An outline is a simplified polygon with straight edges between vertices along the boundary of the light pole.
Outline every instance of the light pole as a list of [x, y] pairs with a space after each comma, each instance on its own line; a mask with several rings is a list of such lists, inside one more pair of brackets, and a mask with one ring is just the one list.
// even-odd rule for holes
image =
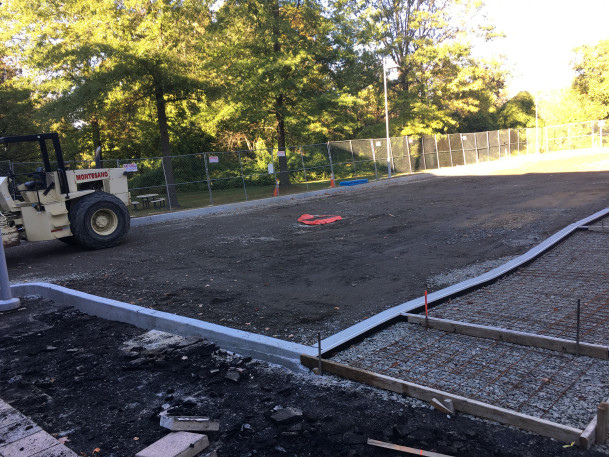
[[396, 65], [387, 65], [386, 58], [383, 58], [383, 70], [384, 92], [385, 115], [386, 127], [386, 140], [387, 156], [388, 178], [391, 178], [391, 149], [389, 127], [388, 109], [387, 86], [387, 70], [395, 68], [400, 68]]
[[540, 153], [539, 152], [538, 128], [538, 91], [536, 91], [535, 94], [535, 120], [536, 140], [536, 154]]

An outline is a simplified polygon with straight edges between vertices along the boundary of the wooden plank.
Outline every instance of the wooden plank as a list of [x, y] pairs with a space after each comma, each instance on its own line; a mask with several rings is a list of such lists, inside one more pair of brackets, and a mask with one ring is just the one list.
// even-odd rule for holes
[[421, 449], [412, 448], [404, 446], [386, 442], [375, 440], [368, 438], [367, 444], [375, 446], [398, 451], [411, 454], [429, 457], [452, 457], [445, 454], [442, 454], [430, 451], [426, 451]]
[[587, 426], [582, 433], [579, 438], [579, 447], [586, 450], [590, 449], [595, 442], [596, 430], [597, 419], [596, 414], [591, 422]]
[[[456, 333], [471, 336], [496, 340], [527, 346], [542, 348], [572, 354], [576, 354], [577, 349], [575, 341], [516, 331], [495, 327], [465, 323], [457, 321], [435, 318], [428, 318], [427, 321], [430, 328], [452, 333]], [[609, 347], [601, 345], [586, 343], [580, 343], [579, 348], [579, 354], [604, 360], [609, 360]], [[426, 325], [426, 320], [425, 316], [405, 313], [409, 323], [413, 323], [421, 325]]]
[[[384, 375], [352, 367], [327, 360], [323, 360], [322, 365], [324, 372], [334, 374], [355, 381], [394, 392], [407, 395], [430, 403], [433, 398], [443, 398], [452, 400], [455, 411], [459, 411], [505, 424], [510, 425], [567, 443], [578, 442], [583, 431], [578, 429], [527, 415], [446, 392], [401, 380]], [[317, 357], [302, 354], [301, 363], [308, 368], [312, 369], [318, 366], [318, 361]]]

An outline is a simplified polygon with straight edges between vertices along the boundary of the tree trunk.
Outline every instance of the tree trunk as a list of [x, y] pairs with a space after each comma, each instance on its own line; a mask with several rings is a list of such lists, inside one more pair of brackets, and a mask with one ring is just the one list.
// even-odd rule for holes
[[103, 160], [101, 142], [101, 133], [99, 124], [98, 120], [96, 116], [92, 116], [91, 121], [90, 120], [92, 131], [93, 141], [93, 145], [95, 153], [95, 168], [103, 168]]
[[168, 125], [166, 113], [166, 103], [163, 88], [159, 81], [155, 77], [154, 79], [156, 103], [157, 109], [157, 114], [160, 132], [162, 160], [167, 187], [167, 195], [170, 208], [174, 208], [179, 207], [175, 183], [168, 130]]
[[[278, 158], [280, 174], [279, 180], [281, 186], [290, 186], [290, 180], [288, 168], [287, 155], [285, 144], [284, 100], [283, 95], [280, 93], [275, 100], [275, 106], [276, 126], [278, 150]], [[273, 50], [279, 60], [280, 59], [281, 45], [279, 41], [280, 37], [279, 24], [279, 19], [280, 7], [279, 0], [273, 1], [273, 37], [274, 41], [273, 46]], [[283, 76], [279, 75], [280, 79]]]
[[279, 178], [281, 187], [290, 185], [290, 180], [287, 159], [287, 153], [285, 143], [285, 127], [283, 115], [283, 96], [281, 95], [276, 98], [276, 104], [275, 108], [276, 116], [277, 144], [278, 142], [278, 157], [280, 173]]

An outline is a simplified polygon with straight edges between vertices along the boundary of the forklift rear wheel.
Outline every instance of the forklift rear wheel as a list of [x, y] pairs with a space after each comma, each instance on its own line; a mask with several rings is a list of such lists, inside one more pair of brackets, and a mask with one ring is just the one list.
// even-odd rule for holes
[[71, 230], [76, 241], [82, 246], [89, 249], [101, 249], [115, 246], [121, 243], [129, 231], [130, 225], [130, 217], [127, 209], [123, 202], [115, 196], [104, 192], [94, 192], [83, 197], [75, 202], [70, 209]]

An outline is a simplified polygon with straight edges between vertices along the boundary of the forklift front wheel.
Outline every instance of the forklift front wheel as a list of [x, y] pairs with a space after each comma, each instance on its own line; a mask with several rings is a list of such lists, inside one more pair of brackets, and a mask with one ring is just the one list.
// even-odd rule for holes
[[89, 249], [100, 249], [118, 245], [126, 236], [130, 227], [130, 217], [127, 209], [123, 202], [115, 196], [104, 192], [94, 192], [83, 197], [76, 202], [70, 210], [70, 216], [71, 230], [78, 244]]

